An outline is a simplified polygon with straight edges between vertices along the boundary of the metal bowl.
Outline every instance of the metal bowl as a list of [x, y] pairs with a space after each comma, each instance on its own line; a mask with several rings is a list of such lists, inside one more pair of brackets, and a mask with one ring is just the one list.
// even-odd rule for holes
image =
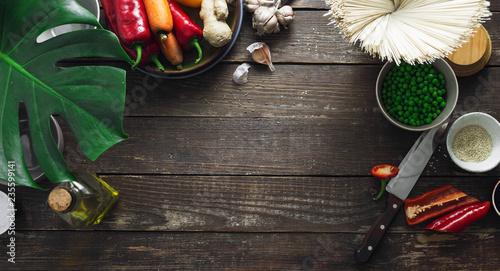
[[[19, 113], [20, 138], [24, 157], [24, 161], [33, 180], [35, 181], [39, 181], [45, 177], [45, 176], [34, 153], [32, 144], [27, 115], [23, 104], [21, 104], [21, 109]], [[59, 124], [55, 118], [51, 115], [51, 121], [50, 126], [52, 135], [60, 151], [62, 151], [64, 147], [64, 142], [62, 130]], [[0, 180], [0, 184], [7, 185], [7, 182]]]
[[[59, 26], [47, 30], [42, 33], [38, 36], [36, 42], [41, 43], [49, 39], [59, 35], [77, 30], [83, 29], [96, 28], [90, 25], [84, 24], [67, 24]], [[95, 16], [98, 21], [100, 17], [100, 4], [98, 0], [76, 0], [82, 7], [88, 10]]]

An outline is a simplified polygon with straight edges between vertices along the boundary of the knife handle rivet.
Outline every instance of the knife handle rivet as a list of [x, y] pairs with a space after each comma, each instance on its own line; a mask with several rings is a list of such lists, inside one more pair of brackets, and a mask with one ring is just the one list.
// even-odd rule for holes
[[398, 205], [397, 204], [393, 204], [393, 208], [396, 209], [398, 208]]
[[366, 248], [370, 251], [374, 250], [373, 249], [373, 247], [372, 246], [368, 246], [368, 248]]
[[385, 229], [385, 225], [380, 225], [380, 229], [383, 230]]

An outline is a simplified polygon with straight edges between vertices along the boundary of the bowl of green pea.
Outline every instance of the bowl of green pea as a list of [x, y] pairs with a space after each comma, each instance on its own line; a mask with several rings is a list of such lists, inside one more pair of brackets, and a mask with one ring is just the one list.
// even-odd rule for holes
[[392, 123], [398, 127], [412, 131], [424, 131], [442, 124], [452, 113], [457, 103], [459, 90], [458, 86], [458, 82], [454, 72], [447, 62], [442, 59], [437, 59], [433, 63], [419, 64], [409, 64], [403, 61], [398, 65], [393, 62], [387, 62], [382, 68], [378, 76], [376, 86], [376, 96], [377, 102], [384, 116]]

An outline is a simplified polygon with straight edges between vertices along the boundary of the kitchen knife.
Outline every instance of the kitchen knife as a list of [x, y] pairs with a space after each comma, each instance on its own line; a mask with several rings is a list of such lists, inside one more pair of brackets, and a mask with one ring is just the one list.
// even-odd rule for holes
[[443, 141], [446, 129], [448, 125], [449, 118], [443, 124], [426, 131], [418, 138], [410, 150], [399, 165], [399, 172], [397, 176], [391, 179], [386, 188], [388, 193], [386, 209], [378, 218], [369, 230], [360, 248], [355, 251], [355, 261], [358, 263], [364, 263], [368, 262], [378, 244], [382, 238], [399, 209], [404, 205], [404, 201], [408, 196], [426, 166], [436, 147], [439, 143]]

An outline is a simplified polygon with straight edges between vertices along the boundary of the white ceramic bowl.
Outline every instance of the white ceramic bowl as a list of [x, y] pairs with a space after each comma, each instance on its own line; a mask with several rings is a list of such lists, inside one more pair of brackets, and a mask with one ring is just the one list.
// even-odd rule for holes
[[[45, 31], [37, 37], [37, 42], [40, 43], [45, 41], [56, 36], [66, 33], [81, 29], [95, 28], [94, 26], [85, 24], [66, 24], [49, 29]], [[76, 0], [80, 5], [88, 10], [99, 20], [100, 16], [100, 9], [99, 0]]]
[[493, 190], [492, 197], [492, 204], [497, 214], [500, 215], [500, 181], [498, 181]]
[[384, 116], [393, 124], [400, 128], [412, 131], [423, 131], [428, 130], [440, 125], [449, 118], [453, 111], [458, 100], [459, 88], [457, 79], [452, 69], [447, 62], [442, 59], [438, 59], [431, 64], [438, 72], [444, 75], [446, 81], [445, 90], [446, 88], [445, 100], [447, 105], [442, 111], [440, 115], [430, 123], [415, 127], [400, 122], [391, 116], [387, 111], [382, 101], [382, 86], [386, 76], [395, 64], [394, 62], [388, 62], [384, 65], [379, 73], [376, 84], [376, 96], [377, 102]]
[[500, 180], [495, 186], [493, 190], [492, 197], [492, 204], [497, 214], [500, 215], [500, 206], [496, 206], [500, 204], [500, 190], [499, 186], [500, 184]]
[[0, 192], [0, 236], [9, 229], [11, 222], [8, 216], [13, 216], [11, 215], [15, 213], [15, 207], [10, 206], [11, 203], [13, 203], [6, 194], [1, 191]]
[[[447, 150], [452, 160], [456, 165], [465, 170], [471, 172], [485, 172], [493, 169], [499, 164], [500, 160], [500, 123], [493, 117], [487, 114], [479, 112], [472, 112], [464, 115], [460, 117], [453, 123], [448, 132], [447, 137]], [[489, 134], [493, 142], [493, 148], [490, 156], [485, 160], [481, 162], [465, 162], [458, 159], [453, 152], [452, 145], [456, 135], [461, 129], [473, 125], [478, 125], [485, 129]]]

